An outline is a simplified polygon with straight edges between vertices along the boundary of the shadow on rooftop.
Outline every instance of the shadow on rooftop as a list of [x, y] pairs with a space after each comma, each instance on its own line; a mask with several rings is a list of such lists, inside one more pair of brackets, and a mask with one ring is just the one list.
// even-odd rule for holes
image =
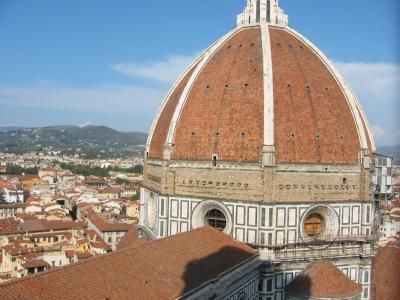
[[[254, 257], [254, 253], [234, 247], [223, 247], [219, 251], [207, 256], [199, 258], [188, 263], [183, 278], [185, 285], [182, 291], [181, 295], [184, 295], [183, 299], [190, 298], [191, 293], [197, 288], [208, 281], [216, 278], [223, 273], [249, 259]], [[216, 299], [222, 291], [215, 291], [214, 295], [212, 295], [210, 299]]]

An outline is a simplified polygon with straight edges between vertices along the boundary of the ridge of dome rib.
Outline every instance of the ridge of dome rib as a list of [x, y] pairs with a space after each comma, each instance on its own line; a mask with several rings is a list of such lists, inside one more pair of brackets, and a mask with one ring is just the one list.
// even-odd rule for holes
[[[292, 28], [287, 27], [282, 30], [286, 30], [301, 40], [310, 47], [326, 66], [336, 80], [338, 84], [342, 89], [352, 113], [355, 122], [357, 126], [356, 127], [359, 135], [360, 143], [362, 149], [368, 149], [367, 135], [362, 122], [366, 123], [368, 128], [368, 122], [364, 115], [360, 111], [361, 106], [355, 94], [351, 89], [341, 74], [340, 74], [332, 63], [319, 48], [314, 45], [311, 41], [301, 34]], [[370, 141], [373, 146], [373, 151], [375, 151], [375, 146], [370, 134], [368, 132]]]
[[184, 79], [193, 68], [194, 67], [201, 61], [204, 55], [204, 53], [208, 50], [206, 50], [198, 56], [186, 69], [177, 79], [171, 87], [164, 98], [158, 110], [150, 128], [148, 136], [146, 143], [146, 156], [148, 156], [150, 152], [150, 148], [154, 133], [155, 129], [160, 118], [166, 106], [171, 99], [170, 99], [177, 87], [181, 84]]
[[[238, 29], [234, 29], [228, 33], [224, 36], [218, 40], [205, 51], [203, 56], [199, 63], [196, 67], [189, 80], [181, 96], [177, 105], [169, 127], [167, 138], [165, 143], [165, 147], [168, 148], [172, 147], [174, 143], [174, 139], [177, 125], [183, 109], [192, 87], [203, 68], [218, 50], [228, 39], [238, 31]], [[168, 153], [166, 158], [163, 159], [170, 159], [170, 153]]]
[[272, 55], [271, 50], [271, 41], [269, 31], [269, 25], [265, 23], [260, 25], [261, 29], [263, 56], [264, 97], [264, 146], [274, 146], [275, 143], [274, 138], [274, 105], [273, 82]]

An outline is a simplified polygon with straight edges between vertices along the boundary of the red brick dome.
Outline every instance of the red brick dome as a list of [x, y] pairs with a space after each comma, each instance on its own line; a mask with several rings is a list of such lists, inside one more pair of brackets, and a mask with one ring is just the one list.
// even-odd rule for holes
[[213, 154], [220, 161], [261, 162], [263, 149], [267, 147], [274, 148], [276, 163], [359, 164], [361, 151], [374, 151], [374, 144], [365, 116], [357, 99], [343, 79], [323, 54], [305, 38], [287, 26], [276, 26], [266, 23], [256, 23], [238, 27], [211, 46], [185, 71], [168, 94], [152, 126], [147, 146], [147, 156], [151, 159], [163, 159], [201, 161], [211, 161]]

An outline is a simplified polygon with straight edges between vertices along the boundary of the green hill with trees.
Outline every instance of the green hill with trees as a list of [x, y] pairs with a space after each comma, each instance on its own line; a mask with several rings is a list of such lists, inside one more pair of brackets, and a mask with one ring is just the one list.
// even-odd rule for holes
[[21, 154], [29, 152], [52, 152], [56, 151], [62, 154], [72, 155], [77, 154], [81, 157], [88, 158], [104, 158], [134, 156], [142, 156], [147, 138], [147, 134], [139, 132], [120, 132], [105, 126], [88, 126], [84, 127], [72, 126], [52, 126], [54, 127], [30, 128], [0, 128], [0, 152]]

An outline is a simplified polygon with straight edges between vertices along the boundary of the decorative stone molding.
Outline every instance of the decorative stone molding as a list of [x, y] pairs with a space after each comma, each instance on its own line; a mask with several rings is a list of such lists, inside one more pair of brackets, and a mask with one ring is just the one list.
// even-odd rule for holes
[[250, 185], [249, 183], [244, 182], [222, 181], [205, 180], [191, 179], [183, 179], [176, 183], [179, 186], [189, 186], [196, 187], [200, 186], [207, 187], [211, 187], [223, 189], [248, 189]]

